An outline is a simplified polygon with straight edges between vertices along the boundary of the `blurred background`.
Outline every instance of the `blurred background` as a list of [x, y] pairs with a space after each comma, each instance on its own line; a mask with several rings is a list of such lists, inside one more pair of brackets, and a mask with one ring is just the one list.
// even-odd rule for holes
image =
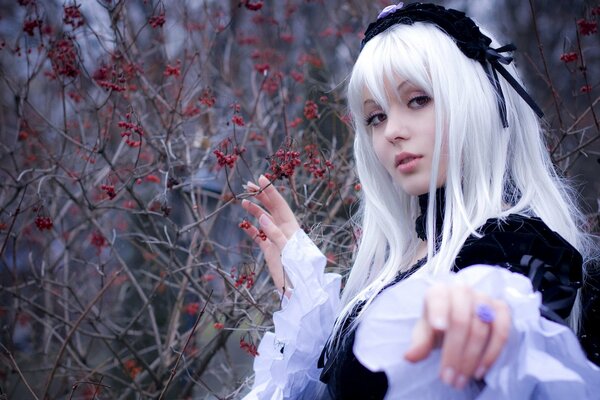
[[[353, 0], [164, 0], [88, 0], [84, 1], [0, 0], [0, 360], [0, 399], [239, 398], [251, 386], [253, 357], [262, 334], [271, 327], [271, 315], [280, 306], [259, 251], [240, 229], [246, 218], [238, 203], [248, 195], [243, 184], [267, 173], [291, 204], [304, 228], [327, 255], [329, 270], [344, 273], [350, 264], [356, 229], [351, 220], [361, 188], [354, 172], [352, 154], [353, 133], [344, 99], [344, 83], [358, 52], [362, 32], [388, 2]], [[598, 1], [456, 0], [435, 2], [464, 11], [503, 40], [518, 45], [515, 59], [530, 92], [545, 112], [548, 147], [558, 170], [575, 185], [592, 232], [598, 233], [600, 132], [600, 49], [597, 30], [600, 8]]]

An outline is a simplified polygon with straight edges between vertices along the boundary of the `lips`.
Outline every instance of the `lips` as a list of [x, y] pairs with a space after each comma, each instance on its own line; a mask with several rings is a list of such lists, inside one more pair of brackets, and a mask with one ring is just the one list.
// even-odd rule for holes
[[416, 160], [417, 160], [423, 157], [424, 156], [416, 155], [411, 153], [405, 152], [401, 153], [395, 157], [395, 166], [397, 167], [409, 164]]
[[419, 161], [424, 156], [420, 155], [416, 155], [411, 153], [403, 152], [395, 157], [395, 166], [398, 171], [403, 174], [410, 174], [416, 171], [418, 167]]

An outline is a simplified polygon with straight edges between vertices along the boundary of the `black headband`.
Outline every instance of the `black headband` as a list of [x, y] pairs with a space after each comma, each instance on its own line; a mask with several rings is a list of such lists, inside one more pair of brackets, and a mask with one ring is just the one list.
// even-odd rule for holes
[[503, 126], [508, 127], [505, 99], [501, 89], [497, 74], [500, 73], [513, 88], [541, 119], [543, 112], [525, 90], [503, 66], [511, 63], [513, 58], [499, 54], [517, 49], [511, 44], [495, 49], [490, 47], [492, 40], [481, 32], [478, 26], [463, 12], [431, 4], [413, 3], [403, 7], [403, 3], [398, 4], [386, 7], [379, 15], [376, 21], [370, 24], [365, 32], [365, 36], [361, 43], [361, 49], [374, 37], [397, 24], [411, 25], [415, 22], [426, 22], [434, 24], [451, 37], [465, 56], [481, 63], [491, 83], [498, 95], [498, 104]]

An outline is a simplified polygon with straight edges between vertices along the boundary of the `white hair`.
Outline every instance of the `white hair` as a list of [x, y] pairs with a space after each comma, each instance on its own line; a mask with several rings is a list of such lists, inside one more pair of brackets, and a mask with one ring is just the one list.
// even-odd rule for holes
[[[482, 65], [464, 55], [450, 37], [433, 24], [415, 23], [411, 25], [398, 24], [371, 39], [362, 50], [354, 66], [348, 85], [348, 99], [356, 130], [354, 146], [357, 170], [362, 187], [362, 201], [356, 221], [362, 229], [353, 265], [342, 296], [343, 309], [334, 328], [334, 346], [339, 339], [344, 320], [359, 301], [368, 300], [360, 313], [367, 309], [373, 297], [401, 271], [409, 269], [414, 261], [419, 241], [415, 233], [415, 221], [419, 213], [417, 198], [402, 191], [379, 162], [373, 148], [369, 129], [365, 123], [363, 105], [366, 90], [385, 111], [389, 108], [389, 90], [385, 85], [402, 77], [426, 92], [434, 99], [436, 132], [427, 220], [427, 237], [436, 237], [441, 232], [435, 232], [435, 188], [443, 137], [447, 140], [448, 159], [445, 196], [445, 210], [439, 250], [435, 250], [433, 240], [428, 240], [428, 261], [418, 272], [436, 274], [450, 271], [465, 240], [490, 218], [502, 219], [513, 213], [539, 217], [586, 257], [591, 247], [586, 235], [580, 228], [582, 218], [570, 189], [555, 172], [543, 138], [543, 132], [536, 114], [504, 79], [499, 78], [505, 99], [509, 128], [503, 128], [496, 93]], [[517, 72], [511, 64], [505, 69], [520, 82]], [[494, 39], [491, 47], [499, 47]]]

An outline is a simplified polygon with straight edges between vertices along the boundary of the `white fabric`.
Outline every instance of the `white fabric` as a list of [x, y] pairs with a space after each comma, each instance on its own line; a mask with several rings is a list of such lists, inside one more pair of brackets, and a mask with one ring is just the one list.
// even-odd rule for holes
[[289, 299], [284, 296], [282, 309], [272, 315], [276, 333], [269, 332], [265, 334], [257, 350], [259, 354], [254, 361], [255, 380], [253, 390], [243, 399], [301, 399], [314, 400], [322, 397], [325, 387], [319, 380], [320, 371], [317, 367], [318, 358], [331, 331], [339, 310], [339, 298], [341, 279], [340, 274], [324, 273], [326, 258], [302, 230], [298, 230], [285, 246], [282, 253], [282, 262], [293, 287], [293, 292]]
[[[437, 279], [468, 285], [492, 297], [505, 300], [512, 309], [513, 325], [510, 337], [501, 355], [485, 377], [485, 385], [478, 385], [474, 382], [461, 391], [450, 388], [439, 380], [440, 350], [436, 350], [425, 360], [414, 365], [404, 361], [403, 354], [408, 348], [414, 325], [421, 314], [424, 292], [435, 281], [424, 274], [416, 274], [382, 292], [366, 311], [357, 329], [354, 352], [360, 362], [373, 371], [384, 371], [388, 378], [389, 388], [385, 399], [475, 399], [484, 400], [511, 399], [600, 399], [600, 371], [586, 359], [574, 334], [567, 328], [542, 318], [539, 313], [540, 293], [533, 293], [530, 281], [525, 277], [498, 267], [484, 266], [473, 266]], [[339, 297], [341, 277], [337, 274], [324, 274], [326, 258], [300, 229], [289, 241], [283, 251], [282, 260], [294, 288], [291, 299], [284, 298], [282, 309], [273, 315], [275, 333], [269, 332], [264, 335], [254, 362], [255, 379], [253, 387], [244, 400], [271, 399], [327, 399], [326, 387], [319, 380], [318, 358], [331, 330], [340, 308]]]
[[500, 356], [485, 376], [485, 385], [479, 385], [473, 381], [464, 390], [454, 390], [439, 380], [440, 351], [436, 350], [426, 359], [416, 364], [411, 364], [403, 359], [403, 354], [408, 350], [414, 325], [421, 316], [424, 293], [435, 281], [423, 275], [407, 279], [383, 291], [372, 303], [357, 328], [354, 349], [355, 356], [364, 366], [373, 371], [384, 371], [388, 378], [388, 391], [385, 399], [468, 399], [490, 400], [503, 399], [517, 400], [534, 399], [555, 400], [572, 399], [600, 399], [600, 370], [588, 361], [572, 331], [566, 327], [542, 318], [539, 311], [541, 295], [532, 291], [531, 282], [526, 277], [499, 267], [479, 265], [469, 267], [443, 278], [436, 278], [435, 282], [445, 279], [448, 283], [465, 284], [491, 297], [504, 300], [511, 308], [513, 325], [509, 339]]

